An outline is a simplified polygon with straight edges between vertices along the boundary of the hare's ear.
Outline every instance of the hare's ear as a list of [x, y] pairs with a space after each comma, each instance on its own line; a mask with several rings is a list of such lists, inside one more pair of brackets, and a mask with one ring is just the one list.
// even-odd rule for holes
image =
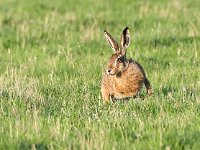
[[105, 38], [107, 42], [111, 47], [114, 51], [116, 53], [120, 52], [119, 51], [119, 45], [118, 44], [110, 34], [105, 30], [104, 32]]
[[126, 51], [126, 50], [128, 47], [130, 43], [130, 32], [128, 27], [126, 27], [123, 31], [121, 37], [121, 42], [120, 40], [121, 48], [121, 53], [125, 55]]

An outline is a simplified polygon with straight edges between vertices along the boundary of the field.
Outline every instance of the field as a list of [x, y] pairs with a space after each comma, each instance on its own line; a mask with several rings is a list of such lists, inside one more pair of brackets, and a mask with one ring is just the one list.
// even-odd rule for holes
[[[85, 0], [57, 0], [53, 1], [47, 0], [0, 0], [0, 149], [100, 149], [146, 149], [168, 149], [199, 149], [200, 145], [200, 46], [200, 4], [198, 0], [170, 0], [166, 1], [158, 0], [147, 1], [143, 0], [128, 1], [104, 0], [99, 1]], [[106, 28], [119, 41], [122, 30], [127, 26], [131, 29], [131, 42], [127, 52], [127, 57], [137, 60], [143, 67], [154, 89], [154, 96], [147, 97], [144, 88], [141, 93], [141, 97], [124, 101], [118, 101], [114, 103], [104, 104], [100, 93], [100, 84], [102, 73], [106, 66], [108, 59], [112, 53], [112, 49], [106, 43], [103, 32]]]

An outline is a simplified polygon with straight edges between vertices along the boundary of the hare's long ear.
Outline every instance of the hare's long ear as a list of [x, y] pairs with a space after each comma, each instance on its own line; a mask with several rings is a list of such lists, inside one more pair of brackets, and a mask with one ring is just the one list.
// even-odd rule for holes
[[119, 52], [119, 45], [118, 44], [110, 34], [105, 30], [104, 33], [106, 39], [108, 44], [109, 44], [116, 54], [117, 53]]
[[126, 54], [126, 50], [128, 47], [130, 43], [130, 32], [128, 27], [126, 27], [123, 31], [121, 37], [121, 42], [120, 40], [121, 48], [121, 52], [124, 56]]

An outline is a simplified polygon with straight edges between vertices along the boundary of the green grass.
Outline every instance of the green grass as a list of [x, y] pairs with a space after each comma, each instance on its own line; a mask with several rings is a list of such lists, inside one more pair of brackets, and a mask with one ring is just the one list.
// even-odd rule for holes
[[[139, 0], [129, 1], [103, 0], [99, 1], [85, 0], [58, 0], [54, 1], [42, 0], [0, 0], [0, 149], [131, 149], [199, 149], [200, 145], [200, 47], [200, 4], [198, 0], [170, 0], [166, 1], [158, 0], [151, 1]], [[102, 73], [112, 52], [111, 48], [106, 44], [103, 33], [106, 28], [118, 41], [122, 31], [127, 25], [131, 31], [131, 43], [127, 53], [127, 56], [139, 61], [145, 70], [154, 90], [154, 95], [150, 97], [133, 99], [125, 102], [120, 101], [104, 105], [100, 93], [100, 82]], [[144, 88], [141, 94], [145, 95]]]

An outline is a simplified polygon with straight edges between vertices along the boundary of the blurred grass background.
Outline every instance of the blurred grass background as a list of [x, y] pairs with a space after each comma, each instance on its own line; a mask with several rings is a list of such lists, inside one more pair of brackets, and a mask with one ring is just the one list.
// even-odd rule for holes
[[[200, 145], [200, 77], [200, 61], [199, 57], [200, 49], [200, 10], [200, 4], [198, 0], [170, 0], [166, 1], [160, 0], [147, 1], [143, 0], [127, 1], [129, 0], [118, 1], [66, 0], [51, 1], [47, 0], [0, 0], [0, 7], [0, 123], [0, 149], [130, 149], [198, 149]], [[111, 48], [105, 42], [103, 32], [105, 28], [119, 41], [121, 32], [127, 25], [131, 31], [131, 43], [126, 56], [141, 62], [154, 89], [154, 97], [132, 99], [127, 102], [117, 102], [113, 104], [103, 105], [100, 93], [100, 82], [102, 73], [112, 52]], [[141, 94], [145, 95], [144, 89]]]

